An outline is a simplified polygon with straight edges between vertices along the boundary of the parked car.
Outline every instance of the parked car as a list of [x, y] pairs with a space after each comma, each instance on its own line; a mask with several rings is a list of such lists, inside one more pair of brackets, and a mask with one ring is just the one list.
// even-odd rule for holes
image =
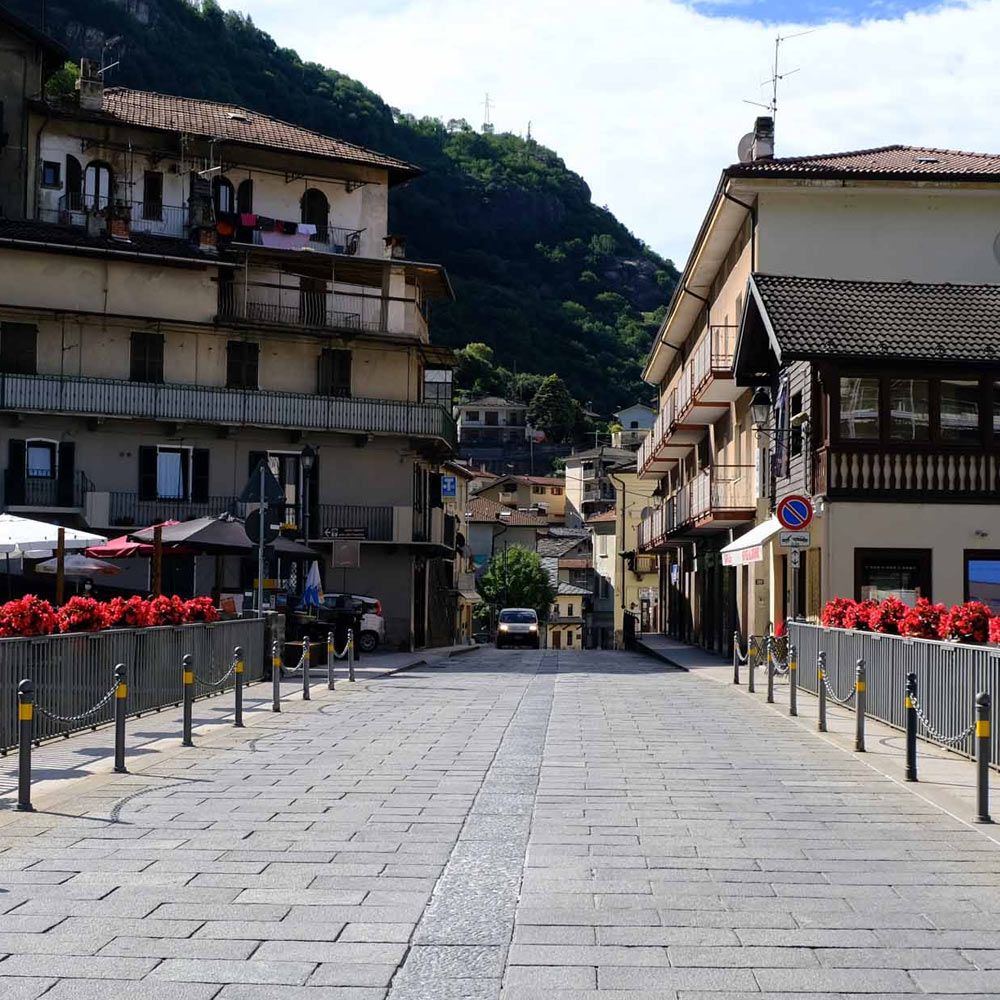
[[510, 646], [524, 645], [536, 649], [540, 648], [539, 626], [537, 613], [533, 609], [517, 608], [505, 608], [500, 611], [496, 639], [496, 648], [501, 649]]
[[[341, 594], [324, 594], [323, 605], [332, 608], [344, 607], [345, 601], [359, 602], [361, 614], [360, 631], [357, 637], [357, 645], [362, 653], [373, 653], [385, 639], [385, 629], [381, 600], [365, 595]], [[322, 617], [322, 608], [319, 613]]]

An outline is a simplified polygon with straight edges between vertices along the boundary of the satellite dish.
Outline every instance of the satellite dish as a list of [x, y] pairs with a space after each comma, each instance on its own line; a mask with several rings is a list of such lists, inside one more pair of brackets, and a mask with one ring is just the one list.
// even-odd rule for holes
[[739, 140], [738, 147], [738, 158], [741, 163], [746, 163], [751, 161], [752, 157], [752, 149], [755, 137], [754, 133], [748, 133]]
[[640, 519], [646, 519], [650, 517], [653, 512], [653, 508], [647, 506], [642, 509], [640, 513]]

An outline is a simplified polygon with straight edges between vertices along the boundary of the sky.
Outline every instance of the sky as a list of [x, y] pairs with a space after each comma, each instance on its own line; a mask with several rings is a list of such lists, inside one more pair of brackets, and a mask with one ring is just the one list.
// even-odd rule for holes
[[763, 111], [747, 101], [768, 102], [775, 35], [790, 36], [782, 43], [775, 151], [780, 156], [848, 150], [898, 143], [980, 151], [1000, 150], [995, 108], [1000, 94], [995, 54], [1000, 36], [1000, 0], [508, 0], [229, 0], [284, 46], [360, 80], [394, 106], [413, 114], [466, 119], [477, 128], [484, 122], [484, 96], [489, 93], [496, 130], [526, 133], [555, 150], [589, 183], [595, 203], [608, 206], [638, 237], [682, 266], [723, 167], [736, 160], [737, 142]]

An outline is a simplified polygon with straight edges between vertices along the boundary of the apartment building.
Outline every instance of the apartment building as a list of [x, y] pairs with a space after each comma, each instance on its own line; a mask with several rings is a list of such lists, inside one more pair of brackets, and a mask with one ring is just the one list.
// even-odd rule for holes
[[582, 528], [589, 517], [613, 508], [617, 488], [614, 478], [615, 470], [635, 463], [635, 452], [627, 448], [601, 446], [570, 454], [565, 460], [564, 472], [565, 486], [565, 520], [568, 527]]
[[[656, 485], [657, 499], [639, 526], [639, 550], [658, 555], [665, 624], [671, 634], [726, 654], [734, 631], [760, 633], [795, 609], [813, 614], [832, 595], [878, 589], [913, 590], [917, 561], [935, 550], [920, 592], [948, 602], [963, 599], [961, 562], [987, 554], [1000, 526], [995, 508], [979, 505], [972, 488], [952, 488], [975, 460], [992, 469], [996, 448], [987, 432], [988, 354], [976, 366], [961, 346], [972, 334], [938, 318], [934, 357], [909, 357], [889, 335], [889, 291], [878, 296], [878, 308], [863, 308], [835, 282], [991, 284], [1000, 279], [994, 220], [1000, 203], [1000, 156], [901, 146], [795, 158], [774, 158], [773, 122], [763, 117], [747, 141], [745, 159], [724, 170], [649, 358], [643, 377], [659, 391], [659, 414], [637, 457], [640, 475]], [[825, 297], [824, 318], [839, 315], [837, 326], [816, 331], [805, 354], [788, 353], [788, 331], [780, 342], [761, 297], [783, 277], [817, 280], [818, 285], [790, 285], [783, 300], [799, 307]], [[778, 545], [774, 503], [793, 489], [807, 489], [820, 512], [798, 577], [792, 570], [790, 553]], [[892, 414], [902, 394], [928, 394], [927, 439], [892, 440]], [[963, 542], [947, 555], [926, 541], [927, 519], [955, 524]], [[851, 417], [850, 432], [833, 423], [841, 386], [857, 412], [879, 410], [861, 432], [860, 417]], [[870, 372], [905, 363], [918, 384], [908, 389], [869, 380]], [[953, 442], [937, 415], [942, 406], [964, 412], [969, 440]], [[947, 488], [923, 489], [924, 480], [901, 475], [900, 465], [947, 470]], [[859, 381], [829, 385], [823, 378], [841, 377], [840, 361], [859, 368]], [[928, 362], [947, 367], [936, 373], [976, 388], [926, 381]], [[853, 347], [841, 357], [837, 329], [850, 329]], [[981, 435], [973, 445], [971, 395], [975, 397]], [[861, 567], [850, 575], [841, 563]]]
[[454, 410], [457, 423], [460, 445], [464, 448], [493, 448], [502, 449], [507, 446], [522, 448], [525, 441], [527, 417], [527, 405], [499, 397], [489, 396], [479, 398], [456, 406]]
[[[45, 100], [36, 74], [20, 102], [26, 117], [28, 164], [20, 212], [0, 221], [0, 410], [6, 417], [3, 509], [120, 534], [170, 517], [181, 520], [231, 509], [250, 472], [263, 457], [284, 489], [283, 527], [326, 556], [326, 589], [376, 595], [385, 609], [388, 644], [407, 646], [450, 641], [455, 628], [454, 565], [457, 518], [444, 510], [441, 468], [457, 444], [450, 397], [451, 353], [429, 343], [430, 303], [453, 297], [446, 273], [438, 265], [406, 260], [401, 239], [387, 232], [389, 189], [420, 175], [414, 165], [228, 104], [104, 87], [94, 67], [85, 61], [77, 99]], [[255, 569], [227, 559], [213, 589], [246, 590]], [[2, 20], [4, 39], [18, 29]]]
[[477, 495], [494, 501], [512, 509], [529, 511], [545, 518], [551, 523], [562, 524], [565, 516], [565, 483], [563, 477], [555, 477], [524, 475], [520, 476], [510, 475], [497, 478], [479, 488]]
[[612, 447], [620, 449], [637, 450], [655, 422], [656, 411], [649, 407], [642, 404], [633, 404], [614, 413], [613, 417], [611, 439]]

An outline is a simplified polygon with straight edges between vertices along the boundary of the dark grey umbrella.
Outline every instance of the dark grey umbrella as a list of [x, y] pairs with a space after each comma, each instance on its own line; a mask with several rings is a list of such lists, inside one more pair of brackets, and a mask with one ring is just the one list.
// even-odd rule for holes
[[[161, 540], [164, 545], [182, 544], [189, 549], [218, 554], [238, 554], [249, 553], [256, 547], [247, 536], [242, 520], [227, 513], [216, 516], [204, 517], [167, 526], [161, 528]], [[129, 537], [141, 542], [153, 542], [155, 528], [149, 527], [135, 533]]]

